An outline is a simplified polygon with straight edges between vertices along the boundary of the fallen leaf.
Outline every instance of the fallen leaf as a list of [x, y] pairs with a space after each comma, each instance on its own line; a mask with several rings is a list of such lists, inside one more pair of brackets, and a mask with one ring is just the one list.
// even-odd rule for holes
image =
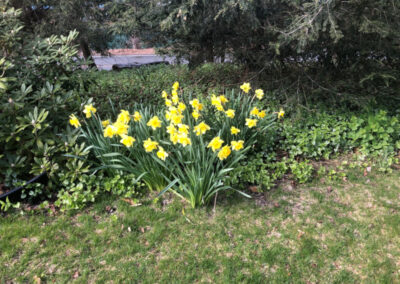
[[248, 186], [249, 190], [255, 193], [259, 192], [258, 191], [258, 186], [249, 186], [249, 188]]
[[33, 278], [35, 284], [40, 284], [41, 282], [41, 280], [38, 276], [34, 275]]
[[137, 202], [137, 201], [130, 199], [126, 198], [122, 198], [122, 200], [126, 202], [132, 206], [134, 206], [134, 207], [142, 205], [142, 204]]
[[75, 271], [74, 276], [73, 274], [73, 279], [77, 279], [79, 276], [79, 271]]

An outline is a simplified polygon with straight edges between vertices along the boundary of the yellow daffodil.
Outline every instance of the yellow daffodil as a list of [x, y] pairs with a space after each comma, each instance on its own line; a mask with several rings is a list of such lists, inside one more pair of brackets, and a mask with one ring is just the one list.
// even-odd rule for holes
[[262, 99], [264, 95], [264, 91], [261, 89], [257, 89], [255, 92], [256, 97], [260, 100]]
[[153, 130], [157, 130], [156, 129], [161, 127], [162, 121], [157, 117], [159, 116], [155, 116], [153, 117], [148, 121], [147, 126], [153, 127], [152, 128]]
[[135, 122], [139, 122], [141, 120], [142, 116], [138, 111], [135, 111], [134, 115], [133, 116]]
[[76, 128], [80, 127], [81, 125], [77, 117], [73, 114], [71, 114], [69, 118], [70, 118], [69, 123]]
[[168, 99], [165, 99], [165, 105], [168, 107], [172, 106], [172, 101]]
[[203, 109], [203, 104], [201, 103], [200, 102], [198, 99], [194, 99], [190, 101], [191, 106], [195, 109], [195, 110], [200, 111]]
[[180, 124], [182, 121], [183, 117], [184, 116], [179, 114], [177, 115], [172, 115], [171, 118], [171, 122], [176, 125]]
[[227, 103], [229, 101], [224, 95], [220, 95], [218, 98], [221, 104]]
[[218, 136], [214, 138], [209, 142], [209, 143], [207, 147], [207, 148], [211, 148], [213, 152], [214, 152], [219, 149], [222, 145], [224, 141]]
[[182, 112], [186, 109], [186, 105], [184, 103], [180, 102], [178, 105], [178, 108], [180, 112]]
[[258, 120], [256, 119], [252, 119], [246, 118], [246, 126], [248, 126], [248, 128], [251, 128], [256, 126]]
[[157, 157], [162, 160], [165, 161], [168, 156], [168, 153], [160, 146], [158, 151], [157, 152]]
[[116, 134], [117, 130], [113, 125], [108, 125], [104, 130], [104, 134], [103, 132], [104, 137], [108, 137], [111, 138]]
[[166, 91], [162, 91], [162, 98], [167, 99], [168, 95]]
[[231, 153], [230, 147], [227, 145], [223, 147], [222, 148], [218, 153], [218, 157], [221, 161], [227, 158]]
[[118, 121], [113, 124], [113, 125], [116, 130], [115, 129], [115, 134], [116, 134], [122, 137], [122, 136], [127, 134], [128, 132], [129, 125], [128, 127], [128, 125]]
[[228, 109], [225, 113], [227, 117], [232, 118], [234, 118], [235, 114], [235, 110], [231, 109]]
[[242, 140], [238, 140], [240, 141], [231, 141], [231, 145], [233, 150], [238, 151], [242, 149], [243, 149], [244, 145], [244, 141]]
[[232, 135], [235, 135], [239, 133], [240, 131], [241, 130], [235, 127], [233, 125], [230, 130]]
[[251, 110], [250, 115], [257, 116], [259, 112], [259, 109], [256, 107], [255, 107]]
[[82, 111], [86, 114], [86, 118], [91, 118], [92, 114], [95, 114], [97, 110], [96, 111], [96, 107], [95, 109], [92, 104], [88, 104], [90, 105], [85, 105], [84, 107], [84, 111]]
[[194, 127], [194, 131], [192, 132], [195, 132], [197, 136], [202, 135], [206, 133], [206, 131], [210, 130], [210, 126], [205, 123], [206, 122], [202, 122], [200, 123]]
[[166, 110], [165, 113], [165, 117], [167, 121], [170, 121], [171, 119], [171, 112]]
[[179, 143], [184, 147], [191, 144], [191, 142], [190, 137], [189, 139], [186, 133], [179, 133], [178, 136], [178, 143]]
[[178, 104], [179, 100], [179, 98], [177, 94], [175, 95], [176, 94], [172, 95], [172, 101], [174, 105]]
[[263, 110], [261, 111], [257, 114], [258, 118], [264, 118], [266, 116], [266, 112], [267, 111]]
[[156, 149], [157, 149], [158, 145], [158, 142], [150, 140], [152, 139], [150, 138], [149, 138], [143, 142], [143, 146], [144, 146], [146, 152], [151, 152]]
[[174, 145], [178, 143], [179, 137], [178, 138], [178, 134], [177, 132], [175, 133], [170, 135], [170, 140]]
[[282, 118], [283, 117], [285, 113], [283, 109], [280, 109], [279, 113], [278, 114], [278, 118]]
[[121, 143], [127, 147], [131, 147], [135, 141], [136, 141], [134, 137], [126, 135], [122, 135], [122, 139], [120, 140], [120, 144]]
[[178, 132], [174, 125], [172, 124], [170, 124], [170, 125], [166, 127], [167, 131], [167, 133], [171, 134], [172, 135]]
[[178, 130], [181, 134], [182, 133], [188, 134], [189, 126], [185, 124], [178, 124]]
[[169, 106], [169, 110], [172, 116], [173, 115], [181, 114], [181, 113], [178, 108], [171, 106], [170, 108]]
[[109, 125], [110, 125], [110, 120], [106, 120], [101, 122], [103, 127], [105, 128], [106, 127]]
[[179, 82], [175, 82], [172, 87], [173, 90], [177, 91], [179, 88]]
[[214, 94], [212, 94], [211, 99], [211, 103], [213, 106], [220, 105], [221, 103], [220, 98], [218, 97]]
[[243, 91], [243, 92], [248, 93], [251, 89], [250, 83], [243, 83], [240, 87], [240, 89], [244, 90]]
[[200, 113], [196, 110], [195, 109], [192, 113], [193, 118], [197, 121], [200, 115]]
[[223, 112], [224, 110], [223, 106], [220, 104], [216, 105], [215, 106], [218, 111], [219, 111]]
[[121, 111], [117, 118], [117, 121], [125, 124], [129, 123], [130, 119], [130, 115], [128, 111], [124, 110], [121, 110]]

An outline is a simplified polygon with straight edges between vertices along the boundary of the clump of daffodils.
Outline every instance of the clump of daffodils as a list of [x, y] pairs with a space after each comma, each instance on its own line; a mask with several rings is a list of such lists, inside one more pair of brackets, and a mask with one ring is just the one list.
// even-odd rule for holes
[[86, 120], [79, 120], [75, 114], [70, 115], [69, 122], [74, 128], [79, 128], [92, 146], [96, 155], [106, 167], [125, 170], [134, 173], [139, 177], [151, 188], [157, 190], [170, 189], [180, 196], [190, 201], [193, 207], [208, 202], [215, 192], [226, 189], [223, 180], [229, 171], [233, 169], [240, 159], [244, 158], [244, 153], [256, 143], [258, 133], [264, 135], [266, 130], [276, 118], [280, 119], [285, 115], [283, 110], [273, 113], [263, 107], [261, 101], [265, 95], [262, 89], [256, 89], [253, 93], [250, 83], [243, 83], [240, 94], [224, 95], [211, 94], [208, 99], [192, 97], [185, 98], [178, 82], [175, 82], [169, 91], [165, 91], [161, 93], [165, 106], [161, 109], [155, 112], [143, 107], [132, 111], [122, 109], [114, 120], [109, 118], [104, 120], [100, 119], [93, 104], [86, 104], [83, 110]]
[[[208, 131], [218, 132], [219, 129], [214, 129], [203, 120], [204, 103], [197, 98], [192, 98], [187, 106], [179, 94], [179, 82], [175, 82], [172, 86], [170, 93], [163, 91], [161, 95], [164, 100], [166, 108], [162, 117], [155, 115], [149, 118], [144, 124], [154, 132], [161, 131], [161, 128], [165, 128], [165, 132], [169, 141], [174, 145], [178, 145], [185, 147], [192, 145], [192, 132], [197, 137], [205, 135]], [[136, 140], [135, 136], [129, 136], [130, 123], [138, 123], [142, 122], [143, 116], [139, 111], [135, 111], [131, 114], [128, 110], [121, 110], [114, 123], [108, 119], [101, 122], [104, 137], [110, 139], [115, 137], [119, 137], [118, 141], [127, 147], [133, 147]], [[208, 141], [207, 146], [211, 151], [217, 153], [217, 157], [221, 160], [225, 160], [231, 155], [232, 151], [239, 151], [245, 148], [245, 140], [238, 140], [224, 141], [220, 136], [216, 135]], [[236, 110], [228, 107], [229, 99], [223, 95], [218, 95], [212, 94], [209, 100], [212, 107], [218, 112], [222, 114], [228, 119], [234, 119], [236, 115]], [[142, 147], [146, 153], [151, 153], [155, 151], [157, 157], [164, 161], [169, 157], [168, 152], [157, 141], [150, 137], [141, 137], [142, 145], [136, 147]], [[266, 111], [254, 106], [247, 115], [244, 127], [251, 129], [257, 128], [257, 123], [267, 115]], [[96, 113], [96, 109], [92, 104], [84, 105], [83, 112], [87, 118], [91, 118]], [[240, 135], [242, 131], [238, 124], [229, 128], [231, 137]], [[72, 126], [77, 128], [81, 126], [80, 120], [72, 113], [69, 121]], [[250, 93], [251, 88], [250, 83], [244, 83], [239, 88], [246, 94]], [[264, 93], [262, 89], [256, 89], [253, 96], [259, 100], [263, 99]], [[285, 112], [281, 109], [277, 114], [277, 118], [282, 118]]]

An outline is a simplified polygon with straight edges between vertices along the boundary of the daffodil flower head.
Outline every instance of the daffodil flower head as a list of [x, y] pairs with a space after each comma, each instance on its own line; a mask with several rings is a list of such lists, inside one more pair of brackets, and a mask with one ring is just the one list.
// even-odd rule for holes
[[191, 144], [191, 140], [187, 135], [186, 133], [179, 132], [178, 135], [178, 143], [179, 143], [184, 147]]
[[264, 110], [260, 111], [259, 111], [258, 115], [257, 113], [258, 118], [264, 118], [266, 115], [266, 111]]
[[116, 127], [112, 125], [108, 125], [104, 130], [104, 134], [103, 132], [104, 137], [112, 138], [113, 136], [117, 134], [117, 129]]
[[177, 105], [179, 101], [179, 98], [177, 94], [173, 94], [172, 97], [172, 103], [175, 105]]
[[178, 131], [181, 133], [188, 134], [189, 126], [190, 125], [182, 124], [178, 124]]
[[168, 156], [168, 153], [160, 146], [158, 149], [157, 153], [157, 157], [162, 160], [165, 161]]
[[200, 115], [200, 113], [196, 110], [195, 109], [192, 113], [193, 118], [197, 121]]
[[214, 94], [212, 94], [211, 99], [211, 103], [213, 106], [220, 105], [221, 105], [221, 102], [219, 97], [218, 97]]
[[230, 130], [232, 135], [235, 135], [239, 133], [240, 131], [241, 130], [235, 127], [233, 125]]
[[121, 111], [117, 118], [117, 121], [125, 124], [129, 123], [130, 119], [130, 115], [128, 111], [124, 110], [121, 110]]
[[136, 141], [134, 137], [126, 135], [122, 135], [122, 139], [120, 140], [120, 144], [121, 143], [127, 147], [131, 147], [135, 141]]
[[252, 128], [256, 126], [257, 125], [257, 121], [259, 120], [255, 119], [252, 119], [246, 118], [246, 126], [248, 126], [248, 128]]
[[70, 118], [69, 121], [70, 124], [76, 128], [80, 127], [81, 125], [77, 117], [73, 114], [71, 114], [69, 118]]
[[203, 108], [203, 104], [201, 103], [200, 102], [198, 99], [194, 99], [190, 101], [191, 106], [197, 111], [201, 111]]
[[176, 83], [175, 81], [172, 87], [173, 90], [177, 91], [179, 88], [179, 82], [176, 81]]
[[182, 122], [183, 116], [184, 115], [178, 114], [176, 115], [171, 115], [171, 122], [176, 125], [180, 124]]
[[228, 109], [225, 113], [227, 117], [232, 118], [234, 118], [235, 114], [235, 110], [231, 109]]
[[138, 111], [135, 111], [133, 117], [135, 122], [139, 122], [141, 120], [142, 116]]
[[168, 96], [167, 92], [163, 90], [162, 93], [162, 98], [167, 99], [168, 97]]
[[97, 110], [96, 111], [96, 107], [95, 109], [92, 104], [88, 104], [90, 105], [85, 105], [84, 108], [83, 112], [85, 113], [86, 117], [87, 118], [91, 118], [92, 114], [95, 114]]
[[184, 103], [180, 102], [178, 105], [178, 109], [181, 113], [182, 112], [186, 109], [186, 105]]
[[248, 93], [251, 89], [250, 83], [243, 83], [240, 87], [241, 90], [243, 90], [243, 92]]
[[178, 134], [178, 132], [171, 134], [170, 135], [170, 141], [175, 145], [177, 144], [179, 139]]
[[220, 95], [218, 98], [221, 104], [224, 104], [228, 102], [229, 101], [224, 95]]
[[256, 97], [260, 100], [262, 99], [264, 95], [264, 91], [261, 89], [257, 89], [255, 92]]
[[127, 134], [128, 132], [129, 125], [126, 124], [118, 121], [116, 121], [113, 125], [116, 130], [115, 133], [116, 134], [122, 137], [122, 136]]
[[259, 112], [259, 109], [256, 107], [255, 107], [251, 110], [250, 115], [257, 116]]
[[278, 114], [278, 118], [282, 118], [283, 117], [285, 113], [283, 109], [280, 109], [279, 113]]
[[172, 101], [169, 99], [165, 99], [165, 105], [168, 107], [172, 106]]
[[178, 132], [178, 131], [173, 124], [171, 124], [165, 129], [167, 129], [167, 133], [171, 134], [172, 135]]
[[231, 141], [231, 145], [233, 150], [238, 151], [242, 149], [243, 149], [244, 145], [244, 141], [242, 140], [238, 140], [240, 141]]
[[150, 126], [153, 130], [157, 130], [156, 129], [161, 127], [162, 121], [157, 117], [159, 116], [154, 116], [147, 122], [147, 126]]
[[200, 123], [194, 127], [193, 133], [194, 131], [198, 137], [199, 136], [202, 135], [206, 133], [206, 131], [210, 130], [210, 126], [205, 123], [206, 122], [202, 122]]
[[209, 143], [207, 147], [212, 149], [213, 153], [214, 152], [219, 149], [222, 145], [224, 141], [218, 136], [216, 137], [214, 137]]
[[101, 122], [103, 127], [105, 128], [106, 127], [109, 125], [110, 125], [110, 120], [105, 120]]
[[144, 146], [146, 152], [151, 152], [156, 149], [157, 149], [158, 145], [158, 142], [150, 140], [152, 139], [150, 138], [149, 138], [143, 142], [143, 146]]
[[223, 108], [222, 104], [217, 104], [219, 105], [215, 105], [216, 109], [221, 112], [224, 112], [224, 108]]
[[230, 146], [226, 145], [218, 152], [218, 157], [221, 161], [227, 158], [231, 153], [231, 151]]

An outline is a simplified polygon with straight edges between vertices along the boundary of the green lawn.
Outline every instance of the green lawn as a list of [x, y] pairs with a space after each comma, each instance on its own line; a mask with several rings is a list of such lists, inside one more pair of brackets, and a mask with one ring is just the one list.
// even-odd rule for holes
[[266, 199], [261, 198], [247, 199], [235, 196], [221, 197], [214, 213], [212, 208], [191, 209], [181, 201], [165, 199], [155, 203], [150, 200], [142, 205], [134, 207], [124, 201], [107, 197], [82, 212], [50, 216], [43, 213], [14, 213], [0, 219], [0, 283], [17, 282], [58, 282], [119, 282], [126, 283], [131, 281], [147, 283], [238, 282], [258, 283], [262, 282], [325, 283], [396, 283], [400, 280], [400, 172], [387, 175], [375, 175], [349, 174], [348, 181], [330, 185], [319, 183], [310, 184], [295, 188], [283, 185], [269, 192]]

